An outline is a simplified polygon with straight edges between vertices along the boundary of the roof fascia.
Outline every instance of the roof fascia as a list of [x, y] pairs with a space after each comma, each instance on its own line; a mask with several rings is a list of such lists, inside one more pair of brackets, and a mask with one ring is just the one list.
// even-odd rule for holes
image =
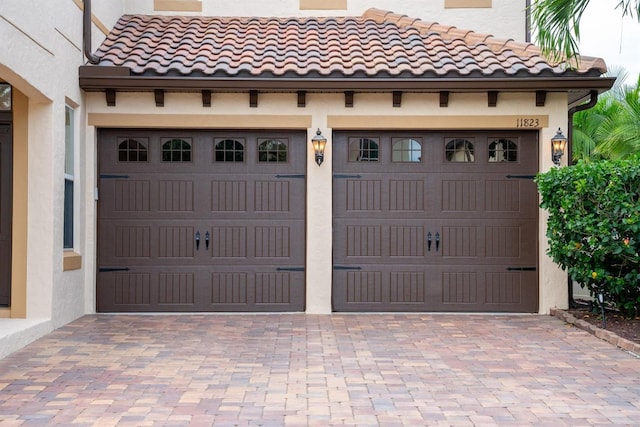
[[103, 67], [81, 66], [79, 76], [80, 87], [86, 91], [98, 91], [109, 89], [124, 91], [147, 91], [157, 89], [184, 91], [197, 91], [205, 89], [215, 91], [242, 90], [287, 91], [342, 91], [346, 90], [367, 91], [401, 91], [424, 92], [445, 91], [456, 92], [468, 92], [492, 90], [505, 91], [531, 91], [540, 90], [555, 91], [596, 90], [603, 92], [611, 88], [616, 78], [594, 77], [561, 77], [557, 76], [545, 77], [499, 77], [467, 78], [463, 77], [453, 78], [337, 78], [271, 77], [267, 78], [251, 77], [197, 77], [175, 76], [130, 76], [129, 69], [122, 67]]

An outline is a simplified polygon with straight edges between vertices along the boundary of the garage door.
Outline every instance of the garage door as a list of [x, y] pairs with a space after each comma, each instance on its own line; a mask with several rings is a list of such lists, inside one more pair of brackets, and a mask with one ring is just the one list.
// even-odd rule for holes
[[99, 190], [97, 307], [100, 312], [173, 311], [183, 312], [206, 311], [304, 311], [305, 210], [305, 133], [279, 132], [248, 132], [102, 130], [99, 134]]
[[537, 132], [446, 132], [371, 133], [341, 132], [334, 135], [334, 167], [333, 308], [338, 311], [454, 311], [477, 312], [536, 312], [538, 307], [537, 243], [538, 203], [536, 186], [532, 179], [538, 166]]

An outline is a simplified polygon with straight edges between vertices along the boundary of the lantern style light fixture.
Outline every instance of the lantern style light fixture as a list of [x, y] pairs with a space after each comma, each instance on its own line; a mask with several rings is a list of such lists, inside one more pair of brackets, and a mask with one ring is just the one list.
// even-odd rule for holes
[[319, 167], [321, 165], [324, 159], [324, 151], [326, 146], [327, 140], [321, 133], [320, 129], [318, 129], [315, 136], [312, 138], [311, 143], [312, 143], [315, 155], [315, 160]]
[[556, 135], [551, 139], [552, 149], [552, 161], [556, 166], [560, 166], [560, 161], [564, 153], [567, 142], [567, 138], [563, 135], [561, 130], [559, 127]]

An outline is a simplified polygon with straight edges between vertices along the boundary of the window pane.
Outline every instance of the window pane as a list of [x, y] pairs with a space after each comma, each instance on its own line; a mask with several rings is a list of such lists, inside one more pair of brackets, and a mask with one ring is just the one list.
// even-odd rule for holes
[[73, 248], [74, 224], [74, 151], [75, 147], [74, 134], [74, 111], [70, 106], [65, 106], [65, 160], [64, 199], [63, 228], [63, 247], [66, 249]]
[[375, 162], [379, 161], [379, 145], [377, 140], [366, 138], [350, 139], [349, 146], [349, 162]]
[[183, 139], [171, 139], [165, 141], [162, 147], [162, 162], [191, 162], [191, 144]]
[[215, 145], [215, 162], [243, 162], [244, 158], [244, 145], [240, 141], [228, 139], [218, 140]]
[[258, 161], [268, 163], [283, 163], [287, 162], [287, 144], [281, 141], [277, 140], [267, 140], [259, 144], [258, 149]]
[[488, 151], [489, 149], [488, 158], [488, 162], [517, 162], [518, 156], [518, 146], [514, 141], [506, 139], [498, 139], [489, 144]]
[[74, 110], [66, 105], [65, 110], [65, 174], [73, 176], [74, 174]]
[[128, 138], [120, 142], [118, 146], [118, 161], [123, 162], [148, 162], [148, 142], [145, 140], [140, 140]]
[[64, 194], [64, 219], [63, 232], [64, 248], [69, 249], [73, 248], [73, 224], [74, 220], [73, 216], [74, 204], [74, 184], [73, 180], [65, 179]]
[[11, 85], [4, 83], [0, 83], [0, 111], [10, 111], [12, 108], [12, 104], [11, 100], [12, 96]]
[[422, 158], [422, 147], [421, 143], [413, 139], [402, 139], [394, 142], [392, 152], [392, 162], [421, 162]]
[[448, 162], [475, 162], [474, 147], [472, 142], [468, 140], [464, 139], [455, 139], [450, 141], [446, 144], [445, 151], [445, 157]]

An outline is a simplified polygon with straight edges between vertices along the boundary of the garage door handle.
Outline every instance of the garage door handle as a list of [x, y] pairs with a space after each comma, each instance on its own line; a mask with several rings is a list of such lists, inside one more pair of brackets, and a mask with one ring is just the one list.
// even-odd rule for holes
[[207, 231], [205, 235], [205, 243], [206, 249], [208, 252], [209, 248], [210, 238], [210, 233]]
[[438, 231], [435, 236], [436, 252], [438, 252], [440, 244], [440, 234]]
[[432, 239], [432, 234], [430, 231], [427, 235], [427, 247], [429, 252], [431, 251]]
[[201, 236], [200, 232], [198, 230], [195, 235], [195, 238], [196, 250], [199, 251]]

